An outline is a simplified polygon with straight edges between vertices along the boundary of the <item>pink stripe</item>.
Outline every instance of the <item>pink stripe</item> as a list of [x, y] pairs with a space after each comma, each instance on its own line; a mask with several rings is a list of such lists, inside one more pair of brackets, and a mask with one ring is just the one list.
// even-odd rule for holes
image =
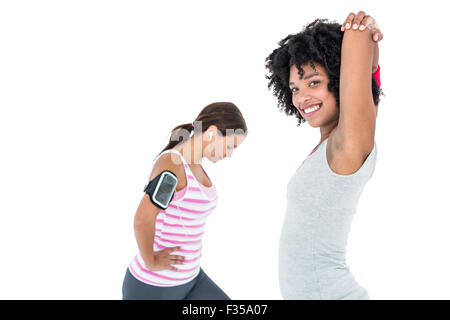
[[189, 168], [190, 167], [186, 164], [184, 164], [185, 168]]
[[191, 191], [201, 192], [201, 189], [196, 187], [189, 187], [188, 190]]
[[156, 282], [146, 279], [141, 276], [137, 274], [133, 267], [130, 264], [130, 270], [134, 276], [138, 278], [147, 283], [148, 283], [159, 285], [166, 286], [169, 284], [160, 283]]
[[170, 207], [182, 210], [183, 211], [196, 214], [203, 214], [208, 212], [211, 211], [217, 207], [215, 206], [214, 206], [208, 209], [209, 210], [201, 211], [188, 209], [180, 206], [176, 206], [171, 204], [169, 204], [169, 208]]
[[204, 234], [204, 232], [203, 232], [196, 234], [183, 234], [173, 233], [165, 232], [161, 232], [161, 234], [170, 236], [174, 236], [191, 237], [198, 237]]
[[177, 273], [178, 272], [189, 272], [194, 270], [198, 268], [199, 268], [200, 265], [199, 264], [194, 267], [189, 269], [178, 269]]
[[189, 262], [192, 262], [197, 260], [200, 259], [201, 255], [197, 257], [192, 259], [188, 259], [182, 260], [187, 263]]
[[175, 201], [181, 199], [185, 194], [187, 190], [187, 189], [186, 185], [184, 188], [180, 190], [175, 192], [172, 201]]
[[208, 203], [212, 201], [208, 200], [194, 199], [189, 198], [185, 198], [185, 199], [182, 200], [184, 201], [194, 203]]
[[171, 240], [163, 238], [158, 235], [154, 235], [156, 236], [154, 237], [165, 242], [167, 242], [175, 244], [193, 244], [200, 243], [202, 240], [187, 241], [183, 241]]
[[195, 179], [192, 175], [188, 175], [188, 179], [192, 180], [196, 180]]
[[195, 218], [190, 218], [182, 217], [175, 215], [170, 214], [166, 212], [163, 210], [159, 211], [162, 212], [166, 215], [166, 216], [178, 219], [187, 220], [191, 220], [189, 221], [196, 220]]
[[[191, 250], [184, 249], [180, 249], [180, 250], [174, 252], [192, 253], [200, 252], [202, 248], [200, 247], [199, 249]], [[154, 244], [159, 248], [166, 249], [171, 247], [167, 247], [160, 244], [155, 240], [154, 239]]]
[[160, 234], [171, 236], [189, 237], [196, 237], [200, 236], [205, 233], [203, 232], [196, 234], [184, 234], [176, 233], [162, 232], [162, 230], [160, 229], [155, 229], [155, 231], [158, 231], [162, 233]]
[[187, 225], [175, 224], [171, 224], [167, 223], [162, 220], [158, 221], [157, 219], [157, 222], [163, 223], [164, 226], [174, 227], [178, 227], [195, 228], [199, 228], [204, 226], [205, 224], [205, 223], [197, 225]]
[[186, 280], [192, 278], [192, 276], [184, 278], [174, 278], [161, 275], [153, 272], [147, 269], [143, 268], [136, 257], [135, 260], [139, 268], [144, 272], [164, 279], [178, 281]]

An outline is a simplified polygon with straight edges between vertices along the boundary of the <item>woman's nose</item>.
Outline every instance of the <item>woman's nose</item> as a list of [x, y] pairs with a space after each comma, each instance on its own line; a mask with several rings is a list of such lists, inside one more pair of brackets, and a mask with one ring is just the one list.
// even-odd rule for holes
[[305, 95], [298, 94], [300, 95], [298, 95], [297, 104], [300, 106], [306, 105], [307, 103], [311, 101], [311, 97], [308, 95], [303, 94]]
[[304, 91], [305, 90], [297, 92], [294, 96], [293, 94], [293, 101], [294, 105], [299, 106], [305, 105], [310, 99], [311, 101], [311, 97], [306, 91], [305, 93]]

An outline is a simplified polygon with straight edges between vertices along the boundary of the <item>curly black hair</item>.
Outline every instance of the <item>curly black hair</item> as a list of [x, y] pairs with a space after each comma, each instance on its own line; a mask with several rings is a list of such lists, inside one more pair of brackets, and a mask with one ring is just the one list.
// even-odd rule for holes
[[[280, 112], [284, 110], [287, 115], [295, 115], [298, 121], [298, 126], [305, 121], [305, 120], [292, 103], [292, 95], [289, 85], [289, 80], [290, 66], [295, 64], [299, 72], [300, 77], [303, 77], [304, 73], [302, 66], [308, 64], [315, 70], [315, 64], [322, 65], [327, 72], [329, 77], [328, 90], [335, 95], [338, 109], [339, 107], [339, 87], [341, 56], [341, 50], [343, 35], [340, 24], [333, 22], [328, 22], [328, 19], [317, 19], [304, 27], [303, 31], [293, 35], [289, 35], [277, 43], [280, 46], [274, 50], [266, 59], [266, 68], [270, 71], [266, 77], [269, 81], [268, 87], [270, 91], [273, 87], [273, 94], [277, 99]], [[375, 79], [372, 76], [372, 94], [375, 105], [378, 105], [380, 95], [382, 92]]]

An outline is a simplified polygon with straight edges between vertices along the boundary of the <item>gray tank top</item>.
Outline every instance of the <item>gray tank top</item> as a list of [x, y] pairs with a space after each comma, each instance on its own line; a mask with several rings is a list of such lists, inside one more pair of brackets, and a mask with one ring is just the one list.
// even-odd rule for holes
[[358, 284], [346, 263], [345, 255], [348, 235], [350, 231], [353, 216], [356, 212], [358, 201], [366, 183], [372, 176], [375, 168], [377, 151], [375, 143], [371, 152], [359, 170], [349, 175], [343, 175], [333, 172], [328, 164], [326, 156], [327, 138], [320, 145], [314, 153], [298, 167], [287, 186], [287, 208], [281, 234], [279, 248], [279, 275], [280, 289], [284, 299], [325, 299], [329, 300], [346, 299], [369, 299], [367, 291]]

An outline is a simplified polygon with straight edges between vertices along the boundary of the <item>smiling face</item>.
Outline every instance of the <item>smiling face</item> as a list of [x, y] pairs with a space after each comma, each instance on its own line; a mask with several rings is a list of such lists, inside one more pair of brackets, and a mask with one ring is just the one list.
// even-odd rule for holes
[[246, 136], [242, 134], [233, 134], [225, 136], [220, 135], [215, 127], [211, 126], [208, 130], [203, 133], [203, 138], [205, 146], [203, 151], [203, 155], [209, 160], [214, 163], [223, 159], [227, 157], [231, 158], [233, 151], [245, 140]]
[[320, 65], [315, 62], [315, 70], [308, 64], [302, 66], [304, 74], [301, 80], [296, 65], [291, 65], [290, 70], [289, 85], [292, 95], [292, 103], [306, 121], [313, 127], [324, 127], [337, 124], [339, 117], [339, 112], [334, 94], [328, 90], [329, 77], [325, 69]]

